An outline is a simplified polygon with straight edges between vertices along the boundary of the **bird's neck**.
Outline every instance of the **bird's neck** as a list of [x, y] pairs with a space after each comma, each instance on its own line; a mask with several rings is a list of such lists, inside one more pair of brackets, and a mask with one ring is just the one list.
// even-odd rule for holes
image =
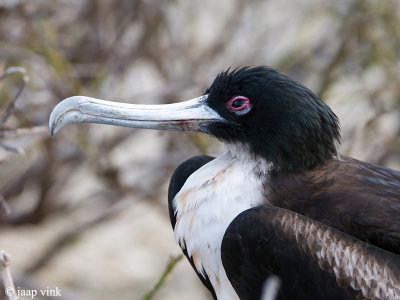
[[230, 142], [225, 144], [229, 152], [239, 160], [257, 162], [260, 167], [259, 169], [271, 174], [281, 174], [286, 175], [307, 172], [324, 164], [337, 155], [337, 145], [332, 138], [325, 144], [320, 141], [287, 141], [282, 136], [282, 140], [277, 139], [270, 141], [265, 139], [261, 136], [259, 139], [253, 138], [245, 142]]
[[242, 144], [229, 144], [225, 145], [227, 153], [230, 155], [232, 160], [236, 160], [239, 165], [246, 169], [250, 169], [253, 174], [263, 180], [267, 179], [270, 175], [270, 171], [274, 169], [274, 164], [263, 157], [251, 151], [250, 147], [246, 145]]

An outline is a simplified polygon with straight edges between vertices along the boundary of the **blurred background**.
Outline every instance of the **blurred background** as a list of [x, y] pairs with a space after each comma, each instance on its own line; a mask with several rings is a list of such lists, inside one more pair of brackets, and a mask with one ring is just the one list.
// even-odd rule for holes
[[[342, 134], [341, 152], [359, 159], [400, 170], [400, 4], [397, 0], [287, 1], [230, 1], [83, 0], [0, 0], [0, 152], [0, 247], [11, 255], [11, 266], [17, 288], [24, 289], [60, 288], [63, 299], [141, 299], [157, 282], [171, 258], [179, 256], [180, 250], [175, 244], [167, 210], [167, 186], [174, 168], [188, 157], [204, 153], [218, 155], [224, 150], [217, 141], [203, 135], [139, 130], [99, 125], [71, 125], [64, 128], [52, 139], [48, 133], [47, 124], [50, 111], [63, 98], [79, 94], [110, 100], [137, 103], [165, 103], [181, 101], [201, 95], [219, 72], [231, 66], [256, 65], [269, 65], [309, 87], [331, 106], [341, 120]], [[152, 299], [211, 299], [186, 260], [182, 259], [169, 274], [166, 282]]]

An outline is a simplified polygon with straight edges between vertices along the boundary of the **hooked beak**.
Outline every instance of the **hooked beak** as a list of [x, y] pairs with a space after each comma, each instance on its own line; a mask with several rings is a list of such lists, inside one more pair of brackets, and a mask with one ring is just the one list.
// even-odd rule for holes
[[60, 102], [53, 110], [50, 116], [49, 123], [49, 128], [52, 135], [65, 125], [80, 122], [106, 124], [129, 127], [165, 130], [194, 131], [209, 133], [207, 128], [209, 124], [217, 121], [227, 122], [219, 114], [208, 106], [206, 102], [208, 95], [204, 95], [197, 98], [173, 104], [153, 105], [142, 105], [114, 102], [82, 96], [76, 96], [68, 98]]

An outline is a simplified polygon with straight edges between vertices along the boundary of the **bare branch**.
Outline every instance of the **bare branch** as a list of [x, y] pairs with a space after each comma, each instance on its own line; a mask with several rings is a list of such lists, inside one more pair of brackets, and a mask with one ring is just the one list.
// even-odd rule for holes
[[12, 211], [8, 204], [4, 198], [3, 195], [0, 195], [0, 207], [7, 216], [10, 216], [12, 213]]
[[13, 280], [9, 266], [10, 262], [10, 258], [8, 254], [4, 251], [0, 249], [0, 272], [1, 274], [6, 295], [7, 295], [9, 300], [15, 300], [17, 299]]
[[[26, 84], [29, 80], [29, 78], [27, 75], [23, 75], [22, 79], [16, 90], [14, 94], [10, 100], [5, 110], [0, 117], [0, 126], [1, 128], [12, 113], [15, 107], [15, 104], [18, 98], [22, 92]], [[24, 71], [23, 74], [26, 74], [25, 69], [17, 67], [11, 67], [19, 70], [15, 71], [11, 70], [13, 71], [6, 72], [12, 68], [8, 68], [0, 77], [0, 79], [1, 79], [8, 75], [12, 73], [21, 72], [20, 68]]]
[[60, 253], [60, 249], [62, 249], [66, 246], [70, 244], [70, 242], [76, 239], [84, 233], [100, 224], [101, 224], [114, 217], [126, 208], [127, 202], [117, 202], [89, 220], [71, 227], [71, 229], [65, 232], [55, 240], [53, 244], [37, 259], [28, 267], [27, 267], [25, 271], [28, 275], [36, 272], [43, 268], [53, 258]]
[[4, 138], [17, 137], [25, 135], [43, 134], [47, 133], [49, 133], [48, 128], [47, 126], [33, 126], [35, 127], [30, 127], [26, 128], [22, 127], [23, 128], [9, 129], [0, 129], [0, 138]]
[[18, 74], [18, 73], [23, 75], [24, 76], [28, 75], [25, 69], [26, 68], [21, 67], [17, 67], [13, 66], [6, 69], [4, 73], [0, 75], [0, 81], [9, 76], [10, 75], [14, 74]]
[[0, 141], [0, 147], [6, 150], [7, 151], [14, 152], [19, 154], [23, 156], [25, 156], [26, 153], [25, 152], [23, 148], [17, 147], [12, 146], [4, 143]]

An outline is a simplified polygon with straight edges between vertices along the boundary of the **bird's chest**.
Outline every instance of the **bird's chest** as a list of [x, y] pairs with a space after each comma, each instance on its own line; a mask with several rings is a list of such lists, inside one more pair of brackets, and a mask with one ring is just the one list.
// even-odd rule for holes
[[256, 175], [254, 164], [234, 159], [229, 153], [225, 154], [215, 159], [198, 170], [189, 177], [180, 191], [176, 196], [173, 203], [177, 219], [174, 231], [176, 240], [182, 248], [186, 248], [188, 255], [192, 258], [197, 271], [209, 279], [219, 299], [237, 299], [236, 294], [226, 276], [221, 260], [221, 245], [224, 233], [234, 218], [243, 211], [261, 204], [263, 199], [262, 186], [262, 179]]

